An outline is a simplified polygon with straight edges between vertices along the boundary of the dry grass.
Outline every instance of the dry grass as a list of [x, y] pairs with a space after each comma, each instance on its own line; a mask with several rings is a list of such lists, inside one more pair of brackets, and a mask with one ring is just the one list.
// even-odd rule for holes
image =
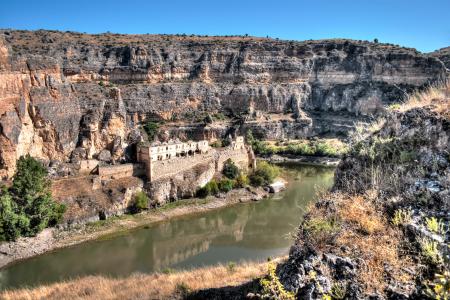
[[386, 118], [378, 118], [369, 123], [363, 122], [358, 122], [354, 124], [354, 130], [350, 133], [350, 137], [353, 142], [356, 143], [365, 140], [370, 135], [378, 131], [384, 126], [386, 122]]
[[379, 213], [374, 210], [373, 205], [362, 196], [353, 196], [351, 203], [345, 203], [344, 207], [341, 206], [339, 210], [339, 215], [340, 219], [344, 220], [349, 223], [356, 227], [361, 233], [370, 235], [379, 233], [385, 229], [384, 223], [384, 219]]
[[328, 236], [318, 240], [317, 236], [307, 237], [309, 245], [311, 245], [317, 250], [324, 253], [331, 252], [344, 256], [348, 256], [354, 260], [362, 262], [357, 274], [357, 279], [365, 288], [365, 292], [369, 294], [376, 291], [383, 292], [387, 286], [388, 282], [387, 278], [391, 278], [398, 282], [404, 282], [412, 280], [411, 275], [403, 270], [406, 268], [414, 269], [414, 265], [408, 257], [404, 255], [401, 244], [404, 239], [403, 233], [397, 228], [391, 225], [381, 211], [376, 210], [376, 193], [370, 191], [364, 195], [352, 195], [336, 193], [330, 193], [323, 198], [334, 203], [335, 210], [321, 207], [310, 210], [309, 217], [313, 219], [336, 220], [339, 225], [339, 232], [330, 232]]
[[137, 274], [126, 278], [116, 279], [99, 276], [90, 276], [73, 280], [30, 289], [23, 289], [12, 291], [7, 291], [0, 294], [0, 299], [105, 299], [166, 299], [171, 298], [176, 299], [181, 297], [179, 286], [183, 286], [186, 289], [192, 291], [200, 290], [215, 287], [236, 286], [262, 276], [267, 272], [267, 263], [243, 263], [232, 268], [222, 265], [211, 267], [197, 269], [190, 271], [183, 271], [170, 274], [164, 274], [160, 273], [148, 275], [144, 274]]
[[450, 80], [447, 80], [446, 82], [429, 87], [427, 90], [415, 93], [409, 96], [407, 100], [403, 103], [402, 103], [398, 109], [399, 111], [404, 112], [412, 109], [417, 108], [428, 106], [432, 106], [432, 109], [440, 114], [447, 116], [450, 116], [450, 106], [449, 102], [450, 96]]
[[[404, 267], [413, 266], [409, 258], [403, 255], [401, 248], [401, 242], [404, 238], [402, 233], [399, 229], [392, 226], [386, 219], [381, 212], [377, 211], [374, 204], [375, 200], [373, 194], [364, 196], [342, 197], [338, 205], [338, 213], [342, 220], [346, 225], [335, 242], [339, 247], [344, 246], [349, 249], [352, 256], [362, 259], [363, 263], [363, 267], [358, 274], [359, 281], [363, 283], [366, 287], [368, 292], [379, 291], [383, 291], [387, 284], [386, 275], [398, 281], [406, 281], [411, 280], [410, 275], [402, 270]], [[386, 272], [386, 265], [389, 265], [389, 273]]]

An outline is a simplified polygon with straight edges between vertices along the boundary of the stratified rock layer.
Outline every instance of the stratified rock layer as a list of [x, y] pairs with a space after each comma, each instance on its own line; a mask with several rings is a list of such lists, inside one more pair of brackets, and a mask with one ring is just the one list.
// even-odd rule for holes
[[43, 31], [4, 31], [0, 32], [0, 149], [1, 177], [10, 176], [13, 172], [16, 159], [26, 153], [47, 160], [69, 161], [95, 157], [103, 150], [110, 150], [112, 160], [130, 159], [131, 145], [142, 139], [137, 125], [149, 118], [170, 121], [178, 120], [191, 123], [193, 117], [221, 112], [238, 122], [229, 122], [216, 130], [199, 125], [187, 132], [180, 132], [180, 126], [168, 126], [168, 130], [187, 137], [228, 134], [230, 127], [241, 132], [251, 129], [268, 138], [301, 137], [330, 133], [346, 133], [354, 121], [383, 111], [383, 105], [400, 99], [408, 92], [445, 77], [445, 66], [438, 59], [423, 55], [414, 50], [386, 45], [344, 40], [293, 42], [268, 39], [231, 37], [202, 37], [135, 35], [91, 35], [67, 32]]

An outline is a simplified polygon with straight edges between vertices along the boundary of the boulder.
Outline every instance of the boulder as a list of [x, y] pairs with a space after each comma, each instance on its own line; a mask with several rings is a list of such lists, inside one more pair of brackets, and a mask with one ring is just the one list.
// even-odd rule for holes
[[110, 162], [112, 158], [111, 152], [108, 150], [102, 150], [98, 155], [98, 157], [97, 157], [99, 161], [108, 162]]

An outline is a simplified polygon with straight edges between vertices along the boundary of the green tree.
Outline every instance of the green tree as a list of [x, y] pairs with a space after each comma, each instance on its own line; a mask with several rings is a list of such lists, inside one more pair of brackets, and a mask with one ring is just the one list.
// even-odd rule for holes
[[50, 191], [50, 182], [47, 178], [47, 171], [40, 162], [28, 155], [19, 158], [16, 164], [16, 172], [13, 178], [13, 184], [12, 182], [11, 192], [18, 204], [25, 207], [31, 204], [36, 198]]
[[28, 155], [20, 157], [17, 163], [12, 185], [10, 189], [3, 189], [0, 198], [0, 204], [1, 208], [0, 217], [0, 234], [2, 239], [10, 240], [14, 240], [19, 236], [31, 236], [36, 234], [46, 227], [55, 225], [60, 222], [66, 209], [65, 205], [53, 201], [50, 188], [50, 182], [47, 178], [47, 171], [42, 164]]
[[238, 176], [240, 172], [239, 169], [231, 159], [227, 159], [224, 164], [224, 167], [222, 171], [222, 174], [226, 176], [227, 178], [232, 179], [236, 179]]
[[29, 228], [29, 219], [24, 215], [17, 214], [17, 205], [12, 199], [11, 195], [7, 189], [3, 189], [0, 198], [0, 240], [14, 240], [21, 235], [21, 233]]

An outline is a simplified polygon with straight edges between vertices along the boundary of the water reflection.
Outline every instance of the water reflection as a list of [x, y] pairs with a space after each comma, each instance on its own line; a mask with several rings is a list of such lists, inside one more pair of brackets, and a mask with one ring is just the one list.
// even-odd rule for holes
[[248, 260], [263, 260], [270, 256], [275, 256], [287, 253], [291, 240], [287, 238], [295, 229], [301, 220], [305, 208], [314, 197], [317, 188], [326, 188], [332, 184], [334, 169], [305, 166], [285, 166], [285, 170], [293, 180], [286, 191], [271, 198], [260, 202], [243, 204], [214, 211], [184, 217], [153, 225], [148, 228], [142, 228], [111, 239], [85, 243], [74, 247], [63, 249], [18, 263], [0, 271], [0, 288], [7, 288], [51, 282], [81, 276], [97, 274], [112, 276], [124, 276], [137, 272], [150, 272], [167, 268], [185, 268], [231, 261]]

